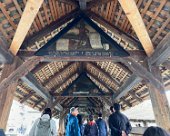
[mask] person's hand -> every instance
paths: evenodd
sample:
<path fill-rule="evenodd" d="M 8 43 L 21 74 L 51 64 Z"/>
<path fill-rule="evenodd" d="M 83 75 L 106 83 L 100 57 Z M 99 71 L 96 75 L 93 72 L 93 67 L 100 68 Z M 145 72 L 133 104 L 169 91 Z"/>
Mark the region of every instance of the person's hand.
<path fill-rule="evenodd" d="M 126 131 L 122 131 L 122 136 L 127 136 L 125 132 Z"/>

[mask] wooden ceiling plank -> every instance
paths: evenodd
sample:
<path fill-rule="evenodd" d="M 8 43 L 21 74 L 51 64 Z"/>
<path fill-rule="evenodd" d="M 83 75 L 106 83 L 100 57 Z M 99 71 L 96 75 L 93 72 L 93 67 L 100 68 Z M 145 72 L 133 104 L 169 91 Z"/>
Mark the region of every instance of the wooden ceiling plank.
<path fill-rule="evenodd" d="M 111 23 L 112 23 L 115 16 L 116 9 L 118 5 L 118 0 L 115 0 L 114 2 L 114 6 L 112 12 L 111 17 L 109 21 Z"/>
<path fill-rule="evenodd" d="M 155 20 L 160 12 L 164 6 L 166 4 L 167 0 L 161 0 L 160 3 L 159 7 L 157 8 L 155 13 L 154 14 L 151 18 L 151 20 L 147 26 L 148 31 L 151 26 L 152 26 L 155 21 Z"/>
<path fill-rule="evenodd" d="M 142 44 L 145 51 L 148 56 L 152 56 L 150 55 L 154 52 L 154 48 L 152 43 L 145 26 L 143 21 L 136 4 L 134 0 L 127 1 L 123 0 L 119 0 L 119 2 L 130 22 L 139 39 Z"/>
<path fill-rule="evenodd" d="M 106 4 L 114 0 L 98 0 L 97 2 L 94 0 L 93 0 L 87 3 L 87 10 L 92 8 L 100 6 L 104 4 Z"/>
<path fill-rule="evenodd" d="M 47 7 L 46 3 L 44 1 L 42 5 L 44 12 L 45 16 L 48 24 L 48 26 L 51 22 L 49 18 Z"/>
<path fill-rule="evenodd" d="M 58 16 L 56 5 L 56 1 L 54 0 L 52 0 L 52 3 L 54 12 L 55 20 L 57 20 Z"/>
<path fill-rule="evenodd" d="M 28 100 L 28 99 L 32 97 L 32 95 L 36 94 L 35 93 L 34 91 L 30 92 L 29 93 L 29 94 L 23 98 L 20 102 L 21 104 Z"/>
<path fill-rule="evenodd" d="M 10 47 L 10 51 L 15 55 L 16 55 L 24 40 L 34 20 L 38 12 L 40 7 L 43 2 L 43 0 L 35 0 L 37 1 L 32 0 L 28 0 L 26 4 L 26 6 L 23 13 L 19 23 L 15 34 L 12 42 Z"/>
<path fill-rule="evenodd" d="M 165 21 L 161 27 L 162 28 L 159 28 L 157 32 L 152 39 L 153 42 L 155 42 L 159 35 L 164 31 L 165 27 L 167 27 L 167 26 L 170 22 L 170 14 L 167 18 L 167 20 Z"/>
<path fill-rule="evenodd" d="M 6 9 L 5 10 L 5 6 L 1 1 L 0 4 L 0 8 L 2 12 L 11 25 L 15 31 L 17 27 L 15 23 L 14 23 L 12 19 L 9 15 Z"/>

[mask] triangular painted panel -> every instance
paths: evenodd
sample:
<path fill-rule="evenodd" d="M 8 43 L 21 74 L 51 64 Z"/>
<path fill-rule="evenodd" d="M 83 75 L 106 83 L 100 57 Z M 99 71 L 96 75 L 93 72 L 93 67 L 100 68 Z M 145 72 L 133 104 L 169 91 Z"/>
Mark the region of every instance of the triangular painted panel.
<path fill-rule="evenodd" d="M 50 40 L 40 49 L 35 53 L 35 55 L 40 56 L 74 56 L 74 55 L 78 56 L 82 56 L 90 54 L 107 54 L 111 56 L 129 56 L 129 54 L 109 36 L 99 27 L 88 17 L 83 13 L 82 13 L 78 16 L 63 29 Z"/>
<path fill-rule="evenodd" d="M 86 74 L 87 73 L 83 73 L 67 88 L 61 95 L 61 96 L 68 95 L 77 95 L 75 96 L 82 95 L 87 95 L 87 96 L 91 94 L 98 94 L 100 95 L 104 93 L 98 88 L 98 85 L 97 87 Z"/>

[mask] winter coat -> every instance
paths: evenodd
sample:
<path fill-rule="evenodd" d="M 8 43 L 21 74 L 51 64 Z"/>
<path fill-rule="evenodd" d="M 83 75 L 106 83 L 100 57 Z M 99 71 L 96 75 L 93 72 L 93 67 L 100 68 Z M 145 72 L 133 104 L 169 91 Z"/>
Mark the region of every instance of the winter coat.
<path fill-rule="evenodd" d="M 107 136 L 108 135 L 107 132 L 107 127 L 106 123 L 103 119 L 99 118 L 100 119 L 96 120 L 96 123 L 98 127 L 99 132 L 99 136 Z"/>
<path fill-rule="evenodd" d="M 35 121 L 29 133 L 29 136 L 34 136 L 38 128 L 37 126 L 40 120 L 41 119 L 45 121 L 49 120 L 50 119 L 50 123 L 51 135 L 49 136 L 57 136 L 56 124 L 54 120 L 53 120 L 49 118 L 51 117 L 47 114 L 44 114 L 43 116 Z"/>
<path fill-rule="evenodd" d="M 108 119 L 109 127 L 111 130 L 111 136 L 120 136 L 122 135 L 122 131 L 126 131 L 125 132 L 127 135 L 131 132 L 132 128 L 130 123 L 127 117 L 123 114 L 118 111 L 109 116 L 109 121 Z"/>
<path fill-rule="evenodd" d="M 68 114 L 67 117 L 66 133 L 66 136 L 81 136 L 80 131 L 80 130 L 77 117 L 73 116 L 72 114 Z"/>
<path fill-rule="evenodd" d="M 85 127 L 84 132 L 84 136 L 99 136 L 98 133 L 98 129 L 97 124 L 93 121 L 89 122 Z"/>

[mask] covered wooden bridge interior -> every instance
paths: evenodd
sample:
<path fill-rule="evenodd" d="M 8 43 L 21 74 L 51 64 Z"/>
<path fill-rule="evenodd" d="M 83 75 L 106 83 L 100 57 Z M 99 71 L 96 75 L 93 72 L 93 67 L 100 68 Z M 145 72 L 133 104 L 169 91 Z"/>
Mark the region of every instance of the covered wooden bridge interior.
<path fill-rule="evenodd" d="M 53 111 L 53 116 L 60 119 L 60 133 L 63 133 L 63 124 L 64 116 L 68 113 L 68 109 L 73 106 L 78 105 L 82 114 L 96 113 L 102 111 L 106 117 L 109 113 L 107 109 L 115 102 L 121 103 L 123 111 L 142 102 L 147 99 L 151 99 L 156 122 L 160 126 L 169 131 L 170 131 L 170 110 L 165 92 L 170 89 L 170 1 L 168 0 L 78 0 L 0 0 L 0 60 L 1 64 L 0 68 L 1 72 L 0 93 L 0 127 L 5 130 L 13 99 L 25 104 L 37 110 L 41 111 L 46 107 L 51 107 Z M 83 49 L 78 46 L 84 47 Z"/>

